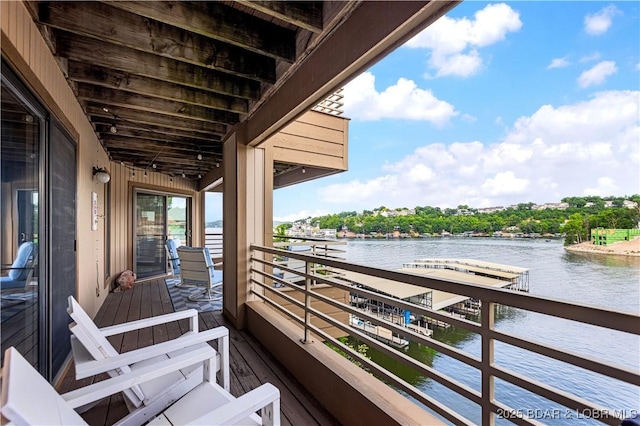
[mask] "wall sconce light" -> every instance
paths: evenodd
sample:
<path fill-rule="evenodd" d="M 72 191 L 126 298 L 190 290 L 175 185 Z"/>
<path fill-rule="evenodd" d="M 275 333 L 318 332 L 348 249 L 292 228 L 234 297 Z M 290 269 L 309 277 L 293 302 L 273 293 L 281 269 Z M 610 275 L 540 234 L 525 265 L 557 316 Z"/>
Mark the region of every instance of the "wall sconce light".
<path fill-rule="evenodd" d="M 93 174 L 98 181 L 104 184 L 108 183 L 110 180 L 110 175 L 108 171 L 106 169 L 102 168 L 98 168 L 94 167 L 93 170 Z"/>

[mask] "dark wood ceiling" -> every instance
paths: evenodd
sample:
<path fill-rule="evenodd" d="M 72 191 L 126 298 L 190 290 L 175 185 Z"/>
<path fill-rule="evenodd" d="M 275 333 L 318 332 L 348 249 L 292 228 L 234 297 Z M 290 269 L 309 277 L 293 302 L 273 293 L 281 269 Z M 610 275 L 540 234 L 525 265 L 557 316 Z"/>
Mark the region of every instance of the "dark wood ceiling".
<path fill-rule="evenodd" d="M 221 140 L 234 126 L 245 118 L 313 44 L 314 40 L 354 4 L 350 2 L 288 1 L 185 2 L 181 1 L 119 1 L 55 2 L 29 1 L 29 8 L 111 160 L 133 167 L 196 179 L 223 163 Z M 279 170 L 288 166 L 278 165 Z"/>

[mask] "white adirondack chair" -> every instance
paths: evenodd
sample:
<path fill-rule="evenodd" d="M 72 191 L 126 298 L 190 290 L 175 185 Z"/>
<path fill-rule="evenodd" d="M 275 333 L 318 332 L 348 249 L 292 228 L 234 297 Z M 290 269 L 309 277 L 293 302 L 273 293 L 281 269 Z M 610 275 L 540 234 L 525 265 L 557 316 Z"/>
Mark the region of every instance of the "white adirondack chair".
<path fill-rule="evenodd" d="M 205 362 L 180 369 L 140 384 L 123 389 L 124 398 L 130 413 L 117 424 L 136 425 L 144 424 L 174 402 L 200 384 L 204 373 L 208 381 L 215 382 L 216 372 L 221 388 L 229 392 L 229 344 L 228 329 L 222 327 L 198 332 L 198 312 L 192 309 L 158 316 L 99 329 L 78 303 L 72 295 L 68 297 L 68 313 L 74 321 L 69 326 L 72 333 L 71 342 L 77 380 L 106 372 L 112 377 L 138 371 L 156 364 L 164 360 L 174 358 L 195 350 L 203 350 L 209 353 L 209 357 Z M 174 321 L 189 318 L 190 330 L 178 338 L 120 354 L 112 345 L 106 337 Z M 113 368 L 112 359 L 124 360 L 118 368 Z M 217 340 L 217 351 L 206 342 Z M 80 407 L 80 411 L 85 410 L 89 407 Z"/>
<path fill-rule="evenodd" d="M 145 382 L 207 360 L 210 355 L 206 349 L 200 348 L 140 369 L 136 372 L 131 371 L 61 395 L 32 367 L 14 347 L 10 347 L 5 352 L 4 364 L 2 370 L 2 392 L 0 409 L 3 419 L 3 424 L 26 425 L 87 425 L 85 421 L 74 409 Z M 204 381 L 149 423 L 154 425 L 161 424 L 186 425 L 195 424 L 220 425 L 242 424 L 251 425 L 280 425 L 280 397 L 278 389 L 268 382 L 236 399 L 216 383 L 208 381 L 205 375 Z M 121 361 L 113 358 L 104 361 L 113 369 L 125 366 Z M 261 410 L 261 417 L 254 413 Z"/>

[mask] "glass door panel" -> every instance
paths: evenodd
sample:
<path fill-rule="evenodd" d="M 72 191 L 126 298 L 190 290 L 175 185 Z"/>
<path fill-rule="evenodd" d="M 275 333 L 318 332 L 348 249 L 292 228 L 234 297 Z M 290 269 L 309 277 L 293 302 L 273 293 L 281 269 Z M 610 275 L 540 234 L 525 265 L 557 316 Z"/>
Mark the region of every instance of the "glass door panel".
<path fill-rule="evenodd" d="M 44 289 L 39 287 L 44 284 L 39 273 L 39 249 L 41 245 L 38 239 L 40 224 L 38 213 L 40 205 L 38 192 L 41 187 L 40 174 L 40 156 L 45 124 L 43 115 L 31 108 L 31 104 L 25 101 L 24 93 L 15 86 L 13 81 L 7 79 L 3 69 L 2 77 L 0 137 L 0 258 L 2 266 L 0 273 L 0 289 L 1 293 L 0 308 L 1 317 L 0 328 L 2 357 L 7 347 L 14 346 L 34 366 L 44 373 L 47 364 L 41 357 L 41 302 Z"/>
<path fill-rule="evenodd" d="M 182 245 L 191 246 L 191 232 L 188 225 L 189 211 L 188 197 L 172 196 L 167 196 L 167 205 L 168 211 L 167 215 L 168 219 L 168 233 L 167 237 L 176 241 L 176 248 Z"/>
<path fill-rule="evenodd" d="M 136 192 L 136 214 L 135 237 L 134 245 L 135 249 L 135 272 L 139 278 L 154 276 L 166 273 L 166 267 L 167 263 L 165 245 L 167 224 L 166 207 L 166 196 L 146 193 Z"/>

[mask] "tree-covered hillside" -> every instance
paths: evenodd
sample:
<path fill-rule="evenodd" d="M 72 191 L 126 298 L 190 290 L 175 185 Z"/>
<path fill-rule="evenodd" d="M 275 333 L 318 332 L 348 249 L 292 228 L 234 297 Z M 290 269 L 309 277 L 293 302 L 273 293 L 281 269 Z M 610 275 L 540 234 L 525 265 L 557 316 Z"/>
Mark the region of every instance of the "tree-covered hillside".
<path fill-rule="evenodd" d="M 608 228 L 637 228 L 640 217 L 640 194 L 627 197 L 567 197 L 561 201 L 569 206 L 565 208 L 540 208 L 533 203 L 523 203 L 494 212 L 487 212 L 462 205 L 455 209 L 443 209 L 427 206 L 410 209 L 402 208 L 392 209 L 381 207 L 371 211 L 366 210 L 360 213 L 354 211 L 311 218 L 311 223 L 317 223 L 320 228 L 341 230 L 347 229 L 358 234 L 385 234 L 395 231 L 411 235 L 422 234 L 440 234 L 444 231 L 454 234 L 469 232 L 490 234 L 497 231 L 520 232 L 527 234 L 551 234 L 566 233 L 569 243 L 582 241 L 587 239 L 591 228 L 599 227 Z M 624 200 L 637 203 L 635 207 L 631 208 L 624 206 Z"/>

